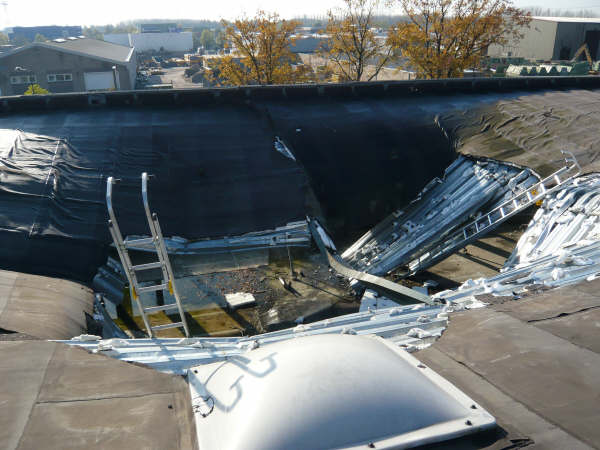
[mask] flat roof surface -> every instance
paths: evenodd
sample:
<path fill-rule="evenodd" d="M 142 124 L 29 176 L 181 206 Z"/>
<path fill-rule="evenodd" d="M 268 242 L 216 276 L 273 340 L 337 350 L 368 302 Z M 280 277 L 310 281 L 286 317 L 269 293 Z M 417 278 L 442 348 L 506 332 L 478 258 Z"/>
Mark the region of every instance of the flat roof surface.
<path fill-rule="evenodd" d="M 548 21 L 556 22 L 575 23 L 600 23 L 600 18 L 592 18 L 570 17 L 564 17 L 536 16 L 532 16 L 532 19 Z"/>
<path fill-rule="evenodd" d="M 547 176 L 565 165 L 561 150 L 567 150 L 574 154 L 582 168 L 582 174 L 600 171 L 598 128 L 600 124 L 600 90 L 575 89 L 548 91 L 533 93 L 521 93 L 511 98 L 505 97 L 494 102 L 465 105 L 455 110 L 440 114 L 439 121 L 441 126 L 457 144 L 457 151 L 466 154 L 489 157 L 503 161 L 507 161 L 532 168 L 542 176 Z"/>
<path fill-rule="evenodd" d="M 600 298 L 596 294 L 600 288 L 600 279 L 546 292 L 517 300 L 488 297 L 484 300 L 497 302 L 486 308 L 458 313 L 451 315 L 448 327 L 441 339 L 429 348 L 418 352 L 414 355 L 477 400 L 494 416 L 505 433 L 498 442 L 506 444 L 516 441 L 528 442 L 538 448 L 572 449 L 600 447 L 600 421 L 598 372 L 600 374 L 600 338 L 598 332 L 600 317 Z"/>
<path fill-rule="evenodd" d="M 103 355 L 91 354 L 81 349 L 53 342 L 39 341 L 0 342 L 0 396 L 2 403 L 0 410 L 0 441 L 6 450 L 38 448 L 62 450 L 67 449 L 182 449 L 189 450 L 197 448 L 195 430 L 188 387 L 183 378 L 160 373 L 154 370 L 119 361 Z"/>
<path fill-rule="evenodd" d="M 86 54 L 92 56 L 124 62 L 129 62 L 133 48 L 132 47 L 120 45 L 96 39 L 88 38 L 79 38 L 73 39 L 65 38 L 63 42 L 58 42 L 54 40 L 42 43 L 46 46 L 49 46 L 58 49 L 64 49 Z"/>
<path fill-rule="evenodd" d="M 126 63 L 130 61 L 134 48 L 130 47 L 90 38 L 86 38 L 72 37 L 73 38 L 56 39 L 51 41 L 41 42 L 35 42 L 15 49 L 0 55 L 0 59 L 28 49 L 37 47 L 48 48 L 75 54 L 104 60 L 119 63 Z"/>
<path fill-rule="evenodd" d="M 2 270 L 0 270 L 0 328 L 16 332 L 23 333 L 42 339 L 67 339 L 87 332 L 86 314 L 92 315 L 94 298 L 92 290 L 80 284 L 65 280 Z"/>

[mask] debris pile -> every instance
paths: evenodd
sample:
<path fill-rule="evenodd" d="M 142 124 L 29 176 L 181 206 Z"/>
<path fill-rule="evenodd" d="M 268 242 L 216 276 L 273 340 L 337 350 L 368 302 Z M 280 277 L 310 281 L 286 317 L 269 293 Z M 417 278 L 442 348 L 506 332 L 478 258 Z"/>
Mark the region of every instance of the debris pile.
<path fill-rule="evenodd" d="M 462 298 L 484 294 L 491 294 L 495 296 L 514 296 L 522 292 L 541 287 L 552 288 L 573 284 L 586 280 L 591 281 L 600 275 L 600 175 L 592 174 L 579 177 L 546 198 L 523 234 L 499 275 L 485 279 L 468 280 L 456 290 L 438 293 L 435 297 L 451 301 Z"/>
<path fill-rule="evenodd" d="M 505 163 L 489 160 L 480 160 L 460 155 L 446 170 L 443 179 L 433 179 L 410 204 L 405 210 L 398 210 L 368 232 L 342 254 L 342 258 L 358 270 L 375 275 L 383 275 L 408 264 L 434 247 L 442 240 L 458 230 L 464 224 L 479 217 L 483 212 L 490 210 L 537 183 L 540 179 L 532 170 Z"/>

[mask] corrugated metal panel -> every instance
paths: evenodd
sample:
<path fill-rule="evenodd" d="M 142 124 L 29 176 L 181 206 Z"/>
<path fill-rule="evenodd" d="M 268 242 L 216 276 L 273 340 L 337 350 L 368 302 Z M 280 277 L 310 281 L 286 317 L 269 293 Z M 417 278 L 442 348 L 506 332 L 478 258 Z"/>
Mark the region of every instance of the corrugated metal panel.
<path fill-rule="evenodd" d="M 130 339 L 86 340 L 85 335 L 79 339 L 61 342 L 82 347 L 93 352 L 100 352 L 121 360 L 146 364 L 160 371 L 183 374 L 185 370 L 196 365 L 218 361 L 234 355 L 239 355 L 256 347 L 299 337 L 323 334 L 351 334 L 364 335 L 373 334 L 383 337 L 401 347 L 411 351 L 428 345 L 441 335 L 447 324 L 446 306 L 432 306 L 420 304 L 349 314 L 308 324 L 299 325 L 294 328 L 248 337 L 168 339 Z"/>
<path fill-rule="evenodd" d="M 404 210 L 398 210 L 368 232 L 342 254 L 343 258 L 358 270 L 377 275 L 382 275 L 409 263 L 425 253 L 447 236 L 454 232 L 463 224 L 502 203 L 518 192 L 527 188 L 539 181 L 539 178 L 532 170 L 494 161 L 480 160 L 460 156 L 446 170 L 443 180 L 437 178 L 431 181 L 411 204 Z"/>
<path fill-rule="evenodd" d="M 480 294 L 507 295 L 542 286 L 554 288 L 596 278 L 600 271 L 600 175 L 594 174 L 577 178 L 568 185 L 546 198 L 523 234 L 499 275 L 486 279 L 468 280 L 456 290 L 441 292 L 434 297 L 450 301 Z"/>

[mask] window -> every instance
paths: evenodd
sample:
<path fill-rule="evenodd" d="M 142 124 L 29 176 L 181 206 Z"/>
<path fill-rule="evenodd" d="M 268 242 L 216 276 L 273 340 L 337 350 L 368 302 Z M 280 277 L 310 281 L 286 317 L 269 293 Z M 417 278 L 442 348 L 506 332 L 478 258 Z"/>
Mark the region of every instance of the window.
<path fill-rule="evenodd" d="M 10 79 L 11 84 L 26 84 L 37 83 L 37 79 L 35 75 L 22 75 L 18 76 L 11 76 Z"/>
<path fill-rule="evenodd" d="M 62 74 L 48 74 L 47 77 L 47 81 L 51 83 L 54 82 L 67 82 L 72 81 L 72 74 L 70 73 L 66 73 Z"/>

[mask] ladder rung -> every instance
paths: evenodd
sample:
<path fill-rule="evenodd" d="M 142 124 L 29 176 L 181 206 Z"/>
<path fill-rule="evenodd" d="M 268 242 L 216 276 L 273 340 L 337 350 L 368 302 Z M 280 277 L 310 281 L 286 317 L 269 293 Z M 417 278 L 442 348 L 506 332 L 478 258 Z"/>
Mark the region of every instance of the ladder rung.
<path fill-rule="evenodd" d="M 174 328 L 183 327 L 183 322 L 176 322 L 174 323 L 173 323 L 151 327 L 153 331 L 158 331 L 166 329 Z"/>
<path fill-rule="evenodd" d="M 128 240 L 124 241 L 124 245 L 127 247 L 136 246 L 141 245 L 154 244 L 154 238 L 141 238 L 143 239 Z"/>
<path fill-rule="evenodd" d="M 150 292 L 162 290 L 164 290 L 168 288 L 168 284 L 167 283 L 163 283 L 163 284 L 149 286 L 141 287 L 138 290 L 139 293 Z"/>
<path fill-rule="evenodd" d="M 132 269 L 136 271 L 147 270 L 162 267 L 163 263 L 159 261 L 155 262 L 137 265 L 136 266 L 132 266 Z"/>
<path fill-rule="evenodd" d="M 177 303 L 172 303 L 174 304 L 169 304 L 158 306 L 144 308 L 145 313 L 151 313 L 173 309 L 177 308 Z"/>

